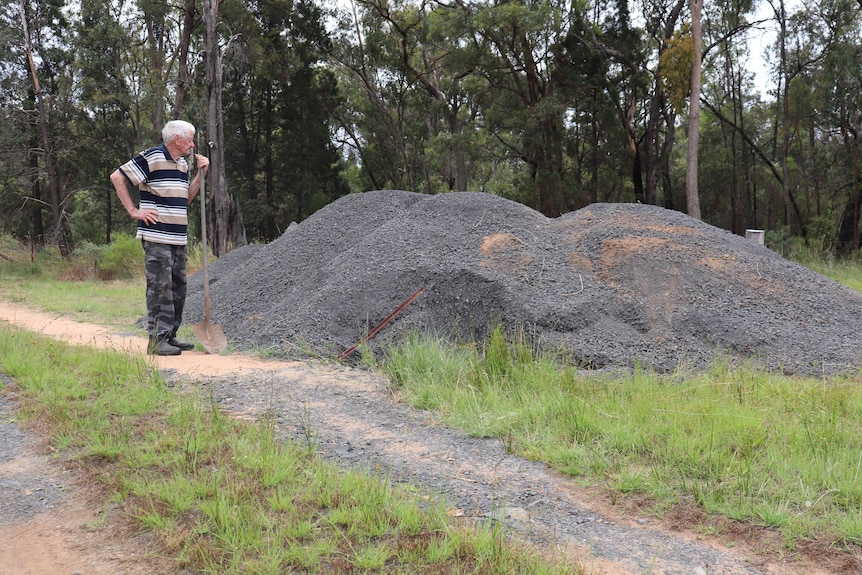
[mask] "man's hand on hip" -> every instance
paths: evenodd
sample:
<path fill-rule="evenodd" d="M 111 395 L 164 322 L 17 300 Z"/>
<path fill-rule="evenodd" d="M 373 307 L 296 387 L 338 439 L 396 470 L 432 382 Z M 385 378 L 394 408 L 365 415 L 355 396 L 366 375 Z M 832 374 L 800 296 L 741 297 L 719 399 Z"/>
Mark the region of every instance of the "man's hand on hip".
<path fill-rule="evenodd" d="M 131 217 L 135 219 L 143 222 L 148 225 L 154 224 L 159 221 L 158 212 L 153 210 L 145 210 L 135 209 L 129 212 Z"/>

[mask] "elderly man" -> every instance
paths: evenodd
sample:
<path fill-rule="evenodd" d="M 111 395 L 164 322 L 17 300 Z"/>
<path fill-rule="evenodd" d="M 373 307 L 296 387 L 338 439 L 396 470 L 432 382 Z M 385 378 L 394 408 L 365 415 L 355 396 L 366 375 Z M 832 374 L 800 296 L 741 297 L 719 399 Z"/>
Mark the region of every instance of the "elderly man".
<path fill-rule="evenodd" d="M 181 322 L 186 293 L 187 206 L 199 192 L 202 177 L 209 164 L 208 159 L 200 154 L 194 154 L 198 169 L 194 179 L 189 182 L 189 165 L 185 158 L 194 152 L 195 127 L 187 121 L 174 120 L 167 123 L 162 130 L 163 145 L 149 149 L 135 156 L 112 173 L 110 179 L 122 204 L 132 218 L 138 220 L 136 237 L 142 240 L 145 257 L 146 281 L 147 328 L 149 335 L 148 353 L 158 355 L 178 355 L 184 350 L 192 349 L 194 344 L 180 341 L 175 337 Z M 140 192 L 139 207 L 134 206 L 126 184 L 134 185 Z"/>

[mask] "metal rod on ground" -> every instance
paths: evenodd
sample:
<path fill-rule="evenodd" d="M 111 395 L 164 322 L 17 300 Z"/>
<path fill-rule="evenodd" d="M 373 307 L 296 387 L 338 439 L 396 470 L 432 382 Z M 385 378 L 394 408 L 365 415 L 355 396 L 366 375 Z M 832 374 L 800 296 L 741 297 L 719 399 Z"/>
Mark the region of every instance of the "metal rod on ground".
<path fill-rule="evenodd" d="M 358 343 L 341 353 L 338 357 L 340 359 L 344 359 L 353 353 L 360 345 L 373 337 L 400 312 L 414 301 L 424 292 L 424 288 L 420 288 L 374 328 L 371 332 L 361 338 Z"/>

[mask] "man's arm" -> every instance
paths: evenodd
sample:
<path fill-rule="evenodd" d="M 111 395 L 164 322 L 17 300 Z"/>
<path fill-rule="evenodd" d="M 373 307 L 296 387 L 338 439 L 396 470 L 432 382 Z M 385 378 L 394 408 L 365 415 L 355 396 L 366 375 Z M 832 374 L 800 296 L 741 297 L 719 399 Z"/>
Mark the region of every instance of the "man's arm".
<path fill-rule="evenodd" d="M 195 178 L 190 182 L 189 186 L 188 203 L 191 203 L 198 193 L 201 185 L 201 178 L 205 176 L 208 170 L 209 162 L 208 158 L 199 154 L 195 154 L 195 162 L 198 169 Z"/>
<path fill-rule="evenodd" d="M 128 191 L 126 177 L 121 170 L 117 169 L 111 174 L 110 179 L 115 189 L 116 193 L 122 204 L 130 216 L 134 219 L 143 221 L 147 225 L 158 223 L 158 212 L 151 210 L 141 210 L 136 207 L 133 202 Z"/>

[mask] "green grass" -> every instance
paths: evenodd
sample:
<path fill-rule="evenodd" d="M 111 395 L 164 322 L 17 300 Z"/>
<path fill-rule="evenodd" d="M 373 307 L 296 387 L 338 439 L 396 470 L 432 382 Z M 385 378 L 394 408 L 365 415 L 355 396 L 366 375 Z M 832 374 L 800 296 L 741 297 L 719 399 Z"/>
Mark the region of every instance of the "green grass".
<path fill-rule="evenodd" d="M 436 411 L 449 425 L 479 437 L 499 437 L 510 451 L 545 462 L 586 485 L 605 490 L 613 502 L 636 496 L 660 516 L 682 502 L 692 501 L 707 515 L 702 530 L 712 533 L 723 519 L 781 532 L 788 550 L 808 539 L 846 547 L 858 554 L 862 541 L 862 394 L 859 376 L 822 379 L 791 378 L 717 361 L 708 372 L 683 371 L 663 376 L 644 370 L 614 376 L 583 372 L 552 355 L 537 355 L 523 339 L 508 339 L 499 329 L 485 345 L 454 346 L 418 335 L 376 358 L 363 348 L 363 362 L 386 372 L 400 397 L 418 408 Z M 11 280 L 0 273 L 0 294 L 16 281 L 28 282 L 16 292 L 21 302 L 58 311 L 79 309 L 103 293 L 104 283 L 57 281 L 57 270 L 46 264 L 30 279 Z M 258 451 L 257 478 L 267 491 L 262 498 L 268 506 L 286 512 L 309 505 L 307 498 L 330 507 L 336 497 L 326 488 L 296 498 L 278 489 L 291 475 L 292 464 L 267 463 L 279 457 L 271 449 Z M 862 266 L 854 260 L 834 262 L 810 257 L 801 263 L 853 288 L 862 290 Z M 94 424 L 90 449 L 106 462 L 122 461 L 125 453 L 113 443 L 124 434 L 116 429 L 98 434 Z M 331 540 L 318 546 L 293 546 L 279 552 L 306 566 L 319 566 L 337 541 Z M 381 531 L 380 524 L 351 509 L 340 509 L 326 518 L 343 533 L 356 523 L 371 532 Z M 195 498 L 219 491 L 212 474 L 193 484 L 191 491 L 167 488 L 179 509 Z M 362 551 L 355 564 L 372 565 L 403 552 L 389 549 L 387 540 Z M 271 529 L 297 537 L 320 528 L 320 519 L 303 517 Z M 182 448 L 185 465 L 194 467 L 208 455 L 200 432 Z M 44 394 L 68 401 L 88 394 L 86 383 L 70 381 L 59 391 L 46 384 Z M 89 311 L 91 321 L 110 323 L 124 304 Z M 435 539 L 422 546 L 429 555 L 449 553 L 452 543 Z M 76 436 L 62 427 L 55 434 L 57 445 L 72 448 Z M 155 513 L 162 507 L 154 504 L 146 511 L 147 522 L 173 524 Z M 143 292 L 132 281 L 123 299 L 142 301 Z M 207 511 L 217 518 L 227 500 L 209 501 Z M 307 457 L 314 447 L 312 437 L 303 449 Z M 206 420 L 202 428 L 224 424 L 217 420 Z M 203 418 L 208 412 L 183 407 Z M 272 558 L 259 568 L 267 573 Z M 61 292 L 71 294 L 59 305 Z M 195 554 L 184 547 L 183 557 Z M 125 312 L 127 322 L 136 313 Z M 162 456 L 154 449 L 151 458 Z"/>
<path fill-rule="evenodd" d="M 228 417 L 207 400 L 170 391 L 146 358 L 66 345 L 0 324 L 0 372 L 14 378 L 23 417 L 40 422 L 58 455 L 74 463 L 102 486 L 107 499 L 119 504 L 124 516 L 141 530 L 151 531 L 162 545 L 161 556 L 173 558 L 178 570 L 223 574 L 308 573 L 500 573 L 546 574 L 585 573 L 564 559 L 549 560 L 523 545 L 512 542 L 499 530 L 456 523 L 440 503 L 358 471 L 343 471 L 323 460 L 305 446 L 277 440 L 274 423 L 265 418 L 255 424 Z"/>
<path fill-rule="evenodd" d="M 130 238 L 123 238 L 116 242 L 118 249 L 112 250 L 103 246 L 86 246 L 74 254 L 70 261 L 63 260 L 55 248 L 47 248 L 33 253 L 6 237 L 0 237 L 0 265 L 0 299 L 29 307 L 64 315 L 74 320 L 111 326 L 117 328 L 128 328 L 146 314 L 143 252 L 138 241 Z M 190 246 L 188 258 L 188 275 L 195 273 L 201 264 L 202 254 L 200 244 Z M 113 260 L 120 260 L 122 264 L 114 263 L 107 268 L 121 271 L 106 278 L 102 270 Z M 186 325 L 179 334 L 187 338 L 192 331 Z"/>
<path fill-rule="evenodd" d="M 816 260 L 818 261 L 806 262 L 803 264 L 810 269 L 816 272 L 831 278 L 857 291 L 862 292 L 862 274 L 860 274 L 860 263 L 853 261 L 830 261 Z"/>
<path fill-rule="evenodd" d="M 453 345 L 419 335 L 390 350 L 381 364 L 401 399 L 414 406 L 439 412 L 445 423 L 475 436 L 500 438 L 511 452 L 545 463 L 589 485 L 607 489 L 613 501 L 634 494 L 647 497 L 655 514 L 661 515 L 683 500 L 694 500 L 705 513 L 780 530 L 790 549 L 801 540 L 819 539 L 838 544 L 858 542 L 862 487 L 862 387 L 858 377 L 837 377 L 826 380 L 783 377 L 748 367 L 732 367 L 719 361 L 708 372 L 678 372 L 667 377 L 639 369 L 628 375 L 607 376 L 581 371 L 553 355 L 537 355 L 521 340 L 509 341 L 499 328 L 483 348 Z"/>
<path fill-rule="evenodd" d="M 146 313 L 144 300 L 145 288 L 142 251 L 138 244 L 130 244 L 131 239 L 119 242 L 124 248 L 133 265 L 123 266 L 131 272 L 119 279 L 106 280 L 99 272 L 98 258 L 89 253 L 76 254 L 71 261 L 63 261 L 56 249 L 48 248 L 32 253 L 23 247 L 15 244 L 8 239 L 0 237 L 0 253 L 6 257 L 0 259 L 0 299 L 47 311 L 65 315 L 76 320 L 105 324 L 115 327 L 127 327 Z M 135 252 L 130 247 L 140 250 L 140 262 L 134 262 Z"/>
<path fill-rule="evenodd" d="M 96 280 L 78 281 L 70 281 L 28 277 L 22 278 L 0 276 L 0 297 L 8 301 L 51 312 L 59 313 L 77 320 L 119 326 L 129 326 L 140 317 L 146 314 L 144 299 L 145 287 L 143 280 L 129 280 L 105 282 Z"/>

